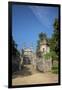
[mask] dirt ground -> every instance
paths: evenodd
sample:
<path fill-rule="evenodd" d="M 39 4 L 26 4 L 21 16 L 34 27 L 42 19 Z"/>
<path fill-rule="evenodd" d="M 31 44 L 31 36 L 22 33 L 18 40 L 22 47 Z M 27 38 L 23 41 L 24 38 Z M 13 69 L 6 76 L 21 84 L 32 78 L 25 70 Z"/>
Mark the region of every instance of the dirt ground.
<path fill-rule="evenodd" d="M 12 78 L 12 85 L 25 85 L 29 84 L 27 85 L 32 84 L 41 84 L 54 83 L 58 83 L 58 74 L 54 74 L 50 72 L 46 72 L 44 73 L 36 71 L 31 72 L 28 68 L 25 68 L 24 70 L 20 72 L 20 71 L 14 74 Z"/>

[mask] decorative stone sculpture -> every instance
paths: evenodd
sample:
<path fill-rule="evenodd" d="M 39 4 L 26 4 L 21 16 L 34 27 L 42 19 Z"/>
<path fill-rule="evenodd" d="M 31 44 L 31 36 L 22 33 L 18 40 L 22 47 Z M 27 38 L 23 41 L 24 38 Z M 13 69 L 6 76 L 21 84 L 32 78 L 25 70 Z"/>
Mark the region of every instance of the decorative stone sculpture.
<path fill-rule="evenodd" d="M 41 43 L 40 41 L 40 47 L 39 51 L 41 56 L 40 57 L 39 59 L 38 57 L 37 65 L 37 69 L 42 72 L 50 71 L 52 66 L 52 62 L 51 58 L 47 59 L 44 58 L 44 54 L 51 52 L 50 51 L 50 50 L 49 46 L 46 40 L 44 38 L 44 41 L 43 39 Z"/>

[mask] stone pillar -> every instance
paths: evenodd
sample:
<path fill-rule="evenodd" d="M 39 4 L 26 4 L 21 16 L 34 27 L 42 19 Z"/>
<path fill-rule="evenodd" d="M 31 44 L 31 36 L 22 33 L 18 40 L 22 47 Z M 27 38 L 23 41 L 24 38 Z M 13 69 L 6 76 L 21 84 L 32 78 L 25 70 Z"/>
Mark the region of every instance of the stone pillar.
<path fill-rule="evenodd" d="M 22 68 L 23 58 L 22 56 L 19 64 L 19 70 L 23 69 Z"/>

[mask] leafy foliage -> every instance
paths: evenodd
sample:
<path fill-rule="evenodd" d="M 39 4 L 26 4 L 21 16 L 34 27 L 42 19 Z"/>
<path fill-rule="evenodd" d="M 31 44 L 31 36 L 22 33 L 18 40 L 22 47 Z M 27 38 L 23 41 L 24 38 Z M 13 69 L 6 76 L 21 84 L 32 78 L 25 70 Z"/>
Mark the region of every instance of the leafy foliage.
<path fill-rule="evenodd" d="M 12 37 L 12 43 L 11 41 L 12 45 L 12 73 L 18 71 L 19 69 L 20 56 L 20 53 L 17 48 L 17 45 L 13 39 Z"/>
<path fill-rule="evenodd" d="M 44 55 L 45 60 L 47 60 L 51 58 L 51 53 L 50 52 L 45 54 Z"/>
<path fill-rule="evenodd" d="M 47 60 L 51 58 L 55 60 L 57 60 L 58 57 L 54 51 L 50 51 L 52 52 L 49 52 L 45 54 L 44 53 L 44 58 Z"/>
<path fill-rule="evenodd" d="M 58 65 L 56 65 L 52 67 L 52 73 L 53 73 L 57 74 L 58 72 Z"/>
<path fill-rule="evenodd" d="M 12 37 L 12 54 L 15 56 L 20 56 L 20 53 L 17 48 L 17 45 L 13 39 Z"/>
<path fill-rule="evenodd" d="M 60 58 L 59 57 L 59 23 L 58 19 L 55 19 L 54 24 L 53 23 L 54 30 L 52 36 L 50 40 L 50 48 L 52 52 L 53 55 L 53 57 L 55 53 L 56 59 Z M 55 59 L 55 57 L 52 58 Z"/>

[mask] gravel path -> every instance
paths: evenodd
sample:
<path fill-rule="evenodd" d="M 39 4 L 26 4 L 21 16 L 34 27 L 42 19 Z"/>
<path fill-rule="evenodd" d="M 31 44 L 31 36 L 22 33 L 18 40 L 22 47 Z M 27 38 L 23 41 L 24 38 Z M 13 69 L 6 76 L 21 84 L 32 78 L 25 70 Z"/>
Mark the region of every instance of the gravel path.
<path fill-rule="evenodd" d="M 58 83 L 58 75 L 56 74 L 52 74 L 51 72 L 45 73 L 35 72 L 37 73 L 34 73 L 30 75 L 24 75 L 26 76 L 20 75 L 21 74 L 14 76 L 16 77 L 13 77 L 12 81 L 12 85 L 21 85 L 34 84 L 39 84 L 52 83 Z"/>

